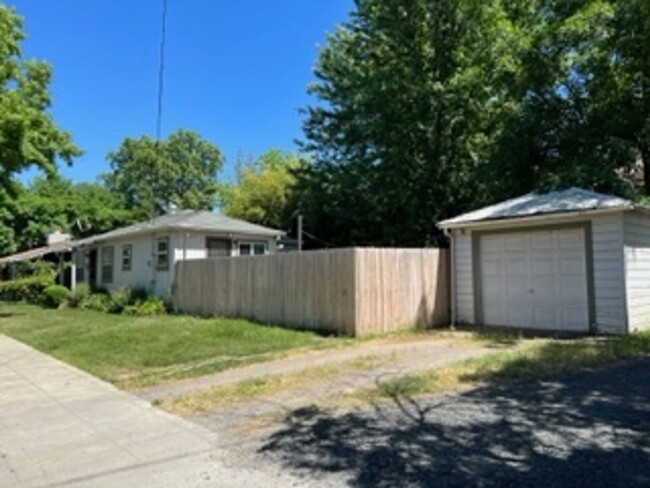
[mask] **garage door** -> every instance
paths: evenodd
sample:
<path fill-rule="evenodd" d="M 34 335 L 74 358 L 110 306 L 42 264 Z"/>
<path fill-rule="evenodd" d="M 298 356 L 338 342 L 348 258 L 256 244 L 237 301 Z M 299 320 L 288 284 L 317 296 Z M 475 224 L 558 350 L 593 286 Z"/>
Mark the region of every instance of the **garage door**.
<path fill-rule="evenodd" d="M 482 316 L 484 324 L 558 330 L 587 331 L 589 327 L 587 271 L 584 229 L 568 229 L 528 232 L 489 234 L 480 237 L 479 245 Z"/>

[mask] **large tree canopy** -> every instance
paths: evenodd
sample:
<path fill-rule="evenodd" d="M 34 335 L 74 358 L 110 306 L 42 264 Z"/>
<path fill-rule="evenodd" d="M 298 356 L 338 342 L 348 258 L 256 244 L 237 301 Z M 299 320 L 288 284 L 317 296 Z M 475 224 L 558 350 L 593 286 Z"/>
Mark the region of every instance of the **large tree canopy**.
<path fill-rule="evenodd" d="M 210 209 L 215 205 L 219 186 L 217 180 L 217 175 L 222 166 L 222 156 L 217 148 L 194 132 L 179 129 L 165 140 L 158 142 L 146 136 L 136 139 L 126 138 L 119 148 L 108 155 L 111 171 L 103 177 L 107 187 L 123 196 L 127 207 L 133 211 L 140 218 L 149 218 L 163 213 L 170 204 L 179 208 L 198 209 Z"/>
<path fill-rule="evenodd" d="M 358 0 L 349 21 L 330 35 L 320 52 L 315 71 L 317 80 L 309 89 L 318 102 L 305 110 L 304 147 L 315 161 L 299 178 L 296 190 L 309 230 L 334 243 L 424 245 L 439 239 L 435 225 L 440 219 L 533 189 L 576 185 L 629 196 L 638 195 L 639 169 L 645 167 L 645 192 L 650 189 L 650 3 L 646 0 L 412 0 Z"/>
<path fill-rule="evenodd" d="M 289 228 L 294 215 L 291 196 L 295 178 L 294 174 L 303 164 L 298 155 L 271 149 L 252 161 L 238 161 L 236 168 L 236 183 L 222 186 L 220 202 L 223 212 L 228 215 L 255 223 L 279 229 Z"/>
<path fill-rule="evenodd" d="M 436 221 L 454 211 L 467 208 L 483 197 L 486 186 L 475 177 L 477 166 L 516 105 L 511 80 L 518 75 L 518 50 L 522 42 L 522 35 L 499 1 L 459 0 L 442 1 L 359 0 L 350 20 L 329 37 L 319 56 L 316 68 L 317 81 L 309 90 L 321 103 L 307 108 L 304 129 L 307 140 L 304 146 L 314 157 L 315 163 L 300 180 L 299 186 L 306 223 L 313 232 L 335 243 L 392 244 L 420 245 L 437 242 Z"/>
<path fill-rule="evenodd" d="M 0 192 L 0 256 L 20 250 L 42 245 L 46 242 L 47 235 L 57 229 L 79 238 L 108 231 L 132 222 L 134 217 L 125 207 L 121 196 L 96 183 L 82 183 L 74 184 L 62 178 L 36 178 L 27 186 L 15 185 L 13 198 L 8 197 L 6 193 Z"/>
<path fill-rule="evenodd" d="M 491 161 L 492 173 L 487 176 L 495 182 L 495 194 L 514 194 L 536 187 L 551 187 L 577 185 L 633 197 L 636 190 L 634 176 L 640 172 L 637 161 L 647 167 L 645 191 L 650 189 L 650 98 L 648 88 L 650 79 L 650 4 L 643 0 L 616 1 L 612 0 L 530 1 L 532 15 L 527 22 L 530 36 L 518 82 L 522 89 L 522 102 L 516 115 L 510 119 Z"/>
<path fill-rule="evenodd" d="M 12 10 L 0 3 L 0 187 L 11 192 L 12 188 L 11 182 L 14 175 L 31 166 L 36 166 L 49 176 L 56 174 L 56 163 L 59 158 L 70 165 L 73 158 L 80 154 L 80 150 L 74 145 L 69 134 L 57 128 L 48 111 L 51 101 L 48 89 L 52 74 L 51 68 L 44 62 L 21 59 L 20 43 L 24 37 L 21 18 Z"/>

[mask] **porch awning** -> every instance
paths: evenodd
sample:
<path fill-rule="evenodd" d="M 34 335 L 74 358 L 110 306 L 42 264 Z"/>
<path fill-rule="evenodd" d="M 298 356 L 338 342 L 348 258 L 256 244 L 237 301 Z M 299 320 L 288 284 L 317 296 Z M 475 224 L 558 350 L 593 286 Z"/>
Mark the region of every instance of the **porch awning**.
<path fill-rule="evenodd" d="M 0 259 L 0 265 L 24 261 L 41 257 L 50 254 L 56 253 L 69 252 L 77 246 L 73 241 L 66 241 L 53 244 L 49 246 L 45 246 L 2 257 Z"/>

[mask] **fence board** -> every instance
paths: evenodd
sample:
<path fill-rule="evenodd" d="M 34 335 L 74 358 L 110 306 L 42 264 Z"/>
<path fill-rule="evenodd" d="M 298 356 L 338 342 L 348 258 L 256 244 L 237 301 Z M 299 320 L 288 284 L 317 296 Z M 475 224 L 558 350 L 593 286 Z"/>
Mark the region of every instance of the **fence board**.
<path fill-rule="evenodd" d="M 294 327 L 326 330 L 353 335 L 388 332 L 403 328 L 428 327 L 447 324 L 449 320 L 450 298 L 450 279 L 449 258 L 447 250 L 424 249 L 351 248 L 310 252 L 181 261 L 177 263 L 173 290 L 175 306 L 180 312 L 250 318 L 261 322 Z"/>

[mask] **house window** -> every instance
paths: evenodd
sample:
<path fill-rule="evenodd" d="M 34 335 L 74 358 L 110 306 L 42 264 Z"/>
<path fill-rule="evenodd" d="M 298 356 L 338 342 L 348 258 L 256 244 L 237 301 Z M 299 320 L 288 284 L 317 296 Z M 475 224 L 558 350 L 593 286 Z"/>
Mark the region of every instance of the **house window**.
<path fill-rule="evenodd" d="M 229 256 L 231 255 L 231 242 L 225 239 L 212 237 L 206 237 L 206 243 L 207 257 L 209 258 Z"/>
<path fill-rule="evenodd" d="M 244 243 L 240 243 L 239 247 L 240 255 L 244 256 L 245 255 L 262 255 L 266 254 L 267 243 L 263 242 L 248 242 Z"/>
<path fill-rule="evenodd" d="M 114 246 L 106 246 L 101 248 L 101 279 L 102 283 L 108 284 L 113 282 L 114 250 Z"/>
<path fill-rule="evenodd" d="M 132 244 L 126 244 L 122 246 L 122 271 L 130 271 L 132 264 Z"/>
<path fill-rule="evenodd" d="M 85 274 L 84 270 L 85 266 L 85 253 L 80 251 L 74 252 L 75 274 L 75 282 L 79 283 L 83 282 L 85 278 Z"/>
<path fill-rule="evenodd" d="M 156 244 L 156 266 L 157 270 L 169 270 L 169 237 L 162 237 L 157 239 Z"/>

